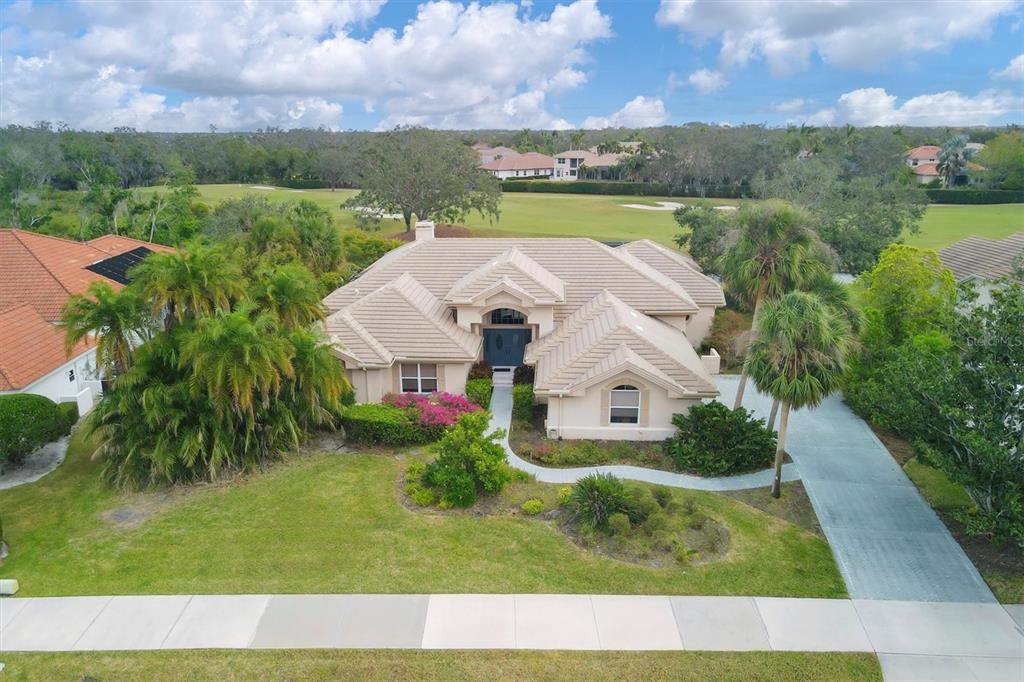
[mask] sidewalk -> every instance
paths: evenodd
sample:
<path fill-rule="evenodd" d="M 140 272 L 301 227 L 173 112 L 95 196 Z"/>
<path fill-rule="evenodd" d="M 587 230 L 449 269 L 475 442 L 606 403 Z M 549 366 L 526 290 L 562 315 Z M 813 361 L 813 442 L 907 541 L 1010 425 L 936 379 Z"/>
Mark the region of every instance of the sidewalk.
<path fill-rule="evenodd" d="M 0 599 L 0 658 L 7 651 L 65 651 L 227 648 L 231 649 L 368 648 L 628 650 L 822 651 L 879 653 L 889 679 L 1024 679 L 1024 607 L 983 604 L 742 597 L 694 597 L 586 595 L 461 595 L 208 595 L 21 598 Z"/>

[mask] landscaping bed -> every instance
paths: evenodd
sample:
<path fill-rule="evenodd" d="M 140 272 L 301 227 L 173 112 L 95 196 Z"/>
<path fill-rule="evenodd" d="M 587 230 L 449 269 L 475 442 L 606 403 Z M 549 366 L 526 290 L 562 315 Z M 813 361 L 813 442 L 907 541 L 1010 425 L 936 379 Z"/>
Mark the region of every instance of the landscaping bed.
<path fill-rule="evenodd" d="M 921 493 L 924 498 L 935 510 L 964 551 L 975 565 L 999 601 L 1005 603 L 1024 603 L 1024 551 L 1009 544 L 999 546 L 983 536 L 969 534 L 965 525 L 953 515 L 972 509 L 973 503 L 961 486 L 949 480 L 943 472 L 920 461 L 907 441 L 885 429 L 871 425 L 873 430 Z"/>

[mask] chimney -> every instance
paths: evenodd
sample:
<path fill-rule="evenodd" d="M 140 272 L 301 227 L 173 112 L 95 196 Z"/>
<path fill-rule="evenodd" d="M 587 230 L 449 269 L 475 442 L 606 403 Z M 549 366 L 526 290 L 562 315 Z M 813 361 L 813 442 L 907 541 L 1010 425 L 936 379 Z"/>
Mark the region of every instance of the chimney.
<path fill-rule="evenodd" d="M 417 221 L 415 224 L 415 242 L 433 240 L 435 237 L 435 225 L 433 221 Z"/>

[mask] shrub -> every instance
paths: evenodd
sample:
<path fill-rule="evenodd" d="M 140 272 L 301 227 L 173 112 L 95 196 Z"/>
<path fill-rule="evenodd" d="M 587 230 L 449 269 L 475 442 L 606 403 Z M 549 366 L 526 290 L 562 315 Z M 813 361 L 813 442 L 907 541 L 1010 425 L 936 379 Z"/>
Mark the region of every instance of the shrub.
<path fill-rule="evenodd" d="M 465 390 L 466 396 L 470 402 L 484 409 L 489 409 L 493 386 L 493 381 L 489 378 L 468 379 Z"/>
<path fill-rule="evenodd" d="M 422 479 L 425 484 L 436 489 L 439 494 L 439 504 L 443 507 L 467 507 L 475 504 L 478 494 L 497 494 L 511 479 L 505 450 L 498 440 L 502 435 L 501 431 L 488 434 L 489 416 L 484 412 L 474 412 L 462 415 L 454 426 L 447 431 L 435 447 L 438 457 L 426 466 Z"/>
<path fill-rule="evenodd" d="M 558 488 L 557 493 L 557 498 L 559 506 L 563 506 L 569 503 L 571 499 L 572 495 L 572 488 L 569 486 L 563 486 Z"/>
<path fill-rule="evenodd" d="M 524 502 L 521 506 L 521 510 L 526 514 L 532 516 L 538 515 L 544 511 L 544 504 L 542 500 L 534 498 Z"/>
<path fill-rule="evenodd" d="M 357 404 L 345 408 L 341 420 L 346 432 L 347 437 L 351 442 L 373 444 L 393 447 L 426 443 L 436 439 L 440 434 L 437 429 L 425 429 L 416 420 L 412 412 L 387 404 Z"/>
<path fill-rule="evenodd" d="M 0 466 L 4 463 L 19 464 L 35 449 L 68 433 L 67 418 L 54 402 L 43 396 L 31 394 L 0 395 Z"/>
<path fill-rule="evenodd" d="M 1024 203 L 1024 190 L 1002 190 L 965 188 L 963 189 L 926 189 L 925 192 L 932 203 L 955 204 L 991 204 Z"/>
<path fill-rule="evenodd" d="M 468 380 L 481 379 L 492 379 L 493 375 L 493 369 L 485 362 L 480 361 L 473 364 L 468 375 Z"/>
<path fill-rule="evenodd" d="M 656 485 L 651 488 L 653 496 L 661 507 L 664 508 L 672 501 L 674 496 L 671 488 L 663 485 Z"/>
<path fill-rule="evenodd" d="M 535 375 L 535 370 L 533 366 L 529 365 L 520 365 L 514 370 L 513 383 L 516 385 L 526 385 L 533 386 Z"/>
<path fill-rule="evenodd" d="M 462 414 L 480 410 L 478 406 L 473 404 L 464 396 L 441 392 L 427 395 L 413 393 L 391 394 L 384 395 L 384 403 L 410 412 L 420 426 L 429 429 L 453 426 Z"/>
<path fill-rule="evenodd" d="M 637 524 L 643 523 L 651 515 L 661 511 L 661 507 L 651 490 L 647 485 L 632 485 L 627 487 L 627 501 L 625 511 L 631 521 Z"/>
<path fill-rule="evenodd" d="M 677 186 L 659 183 L 583 180 L 568 182 L 540 180 L 506 180 L 501 183 L 502 192 L 523 192 L 610 195 L 663 196 L 678 196 L 740 198 L 749 192 L 749 188 L 742 185 L 730 185 L 693 187 Z"/>
<path fill-rule="evenodd" d="M 725 309 L 717 312 L 713 319 L 708 336 L 703 344 L 707 349 L 714 348 L 721 356 L 723 368 L 734 368 L 740 366 L 743 354 L 740 345 L 741 336 L 750 329 L 750 322 L 745 316 L 735 310 Z"/>
<path fill-rule="evenodd" d="M 65 402 L 58 404 L 58 410 L 60 411 L 63 422 L 62 436 L 68 434 L 79 420 L 79 412 L 77 402 Z"/>
<path fill-rule="evenodd" d="M 622 480 L 611 474 L 594 473 L 580 479 L 573 487 L 570 500 L 575 516 L 584 524 L 598 528 L 607 528 L 609 517 L 613 514 L 625 512 L 628 507 L 627 490 Z"/>
<path fill-rule="evenodd" d="M 711 402 L 692 406 L 686 414 L 673 415 L 673 423 L 678 429 L 677 434 L 665 442 L 666 451 L 678 468 L 710 476 L 726 475 L 769 466 L 773 460 L 776 444 L 776 434 L 765 427 L 764 422 L 751 416 L 743 407 L 733 410 L 718 402 Z"/>
<path fill-rule="evenodd" d="M 513 411 L 512 416 L 513 420 L 529 421 L 532 417 L 534 401 L 533 385 L 523 385 L 513 385 Z"/>
<path fill-rule="evenodd" d="M 628 535 L 632 529 L 629 517 L 626 513 L 617 512 L 610 515 L 608 519 L 608 528 L 613 535 Z"/>

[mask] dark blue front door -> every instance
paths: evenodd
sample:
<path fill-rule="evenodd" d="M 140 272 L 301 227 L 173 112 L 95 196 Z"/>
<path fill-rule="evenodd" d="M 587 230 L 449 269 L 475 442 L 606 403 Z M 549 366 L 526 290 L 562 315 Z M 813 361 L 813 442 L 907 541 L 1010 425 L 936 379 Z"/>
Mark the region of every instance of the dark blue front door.
<path fill-rule="evenodd" d="M 525 347 L 531 341 L 531 329 L 515 328 L 517 329 L 484 329 L 485 361 L 492 366 L 511 366 L 516 367 L 522 364 Z"/>

